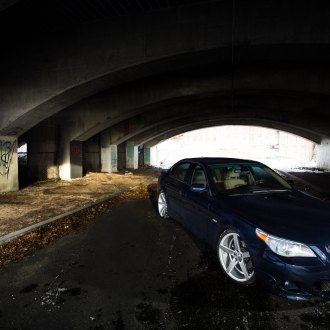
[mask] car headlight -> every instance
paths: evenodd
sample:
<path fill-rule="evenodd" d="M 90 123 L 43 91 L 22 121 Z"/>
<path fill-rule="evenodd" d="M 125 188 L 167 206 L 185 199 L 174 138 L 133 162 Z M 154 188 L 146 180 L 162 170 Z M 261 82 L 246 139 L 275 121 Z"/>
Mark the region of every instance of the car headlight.
<path fill-rule="evenodd" d="M 257 228 L 256 231 L 256 235 L 265 242 L 272 251 L 277 254 L 281 256 L 288 257 L 316 257 L 315 253 L 306 245 L 301 243 L 288 240 L 269 235 L 261 230 Z"/>

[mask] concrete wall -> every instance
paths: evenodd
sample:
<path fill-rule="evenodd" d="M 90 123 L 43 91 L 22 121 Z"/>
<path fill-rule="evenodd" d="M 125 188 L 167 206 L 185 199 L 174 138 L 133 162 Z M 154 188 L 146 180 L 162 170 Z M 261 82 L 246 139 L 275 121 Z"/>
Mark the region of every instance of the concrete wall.
<path fill-rule="evenodd" d="M 198 157 L 225 157 L 249 159 L 257 160 L 270 166 L 279 169 L 288 169 L 293 167 L 310 166 L 315 166 L 314 151 L 316 145 L 312 142 L 297 136 L 276 130 L 268 129 L 260 127 L 242 126 L 223 126 L 194 131 L 176 136 L 152 148 L 153 158 L 152 165 L 168 167 L 183 158 Z"/>
<path fill-rule="evenodd" d="M 18 190 L 18 168 L 17 147 L 17 139 L 13 137 L 4 136 L 0 136 L 0 192 L 13 191 Z"/>
<path fill-rule="evenodd" d="M 330 170 L 330 139 L 323 139 L 320 145 L 319 144 L 316 151 L 317 153 L 317 166 L 320 168 L 326 169 Z"/>

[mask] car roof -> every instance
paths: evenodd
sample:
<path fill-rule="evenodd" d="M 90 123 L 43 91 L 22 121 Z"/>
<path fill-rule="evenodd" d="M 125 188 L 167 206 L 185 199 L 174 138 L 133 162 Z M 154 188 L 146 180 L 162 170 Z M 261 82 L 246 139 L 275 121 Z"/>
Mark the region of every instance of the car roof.
<path fill-rule="evenodd" d="M 180 160 L 180 164 L 182 162 L 197 162 L 205 164 L 203 165 L 218 164 L 240 164 L 244 163 L 245 164 L 256 164 L 256 163 L 260 164 L 260 162 L 252 160 L 241 159 L 235 158 L 215 157 L 200 157 L 196 158 L 188 158 Z"/>

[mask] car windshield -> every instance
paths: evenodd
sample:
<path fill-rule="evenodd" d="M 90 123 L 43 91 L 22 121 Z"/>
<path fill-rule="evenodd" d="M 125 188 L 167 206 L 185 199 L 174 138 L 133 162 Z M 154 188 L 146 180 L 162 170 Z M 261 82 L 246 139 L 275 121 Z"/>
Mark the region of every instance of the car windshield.
<path fill-rule="evenodd" d="M 268 167 L 262 164 L 252 164 L 213 164 L 208 166 L 211 172 L 214 185 L 216 188 L 218 193 L 231 195 L 252 194 L 272 192 L 278 192 L 290 190 L 293 188 L 280 176 Z"/>

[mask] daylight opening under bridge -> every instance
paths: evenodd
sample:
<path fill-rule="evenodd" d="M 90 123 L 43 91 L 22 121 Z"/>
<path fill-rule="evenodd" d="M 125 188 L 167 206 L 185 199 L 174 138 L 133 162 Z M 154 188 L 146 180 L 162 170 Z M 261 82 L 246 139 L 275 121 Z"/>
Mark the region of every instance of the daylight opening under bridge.
<path fill-rule="evenodd" d="M 317 152 L 315 143 L 299 136 L 278 130 L 254 126 L 237 126 L 229 125 L 195 130 L 181 134 L 175 136 L 162 142 L 151 148 L 151 165 L 166 168 L 183 158 L 196 157 L 228 157 L 258 160 L 272 167 L 282 169 L 286 169 L 298 167 L 307 167 L 315 166 L 316 154 Z"/>

